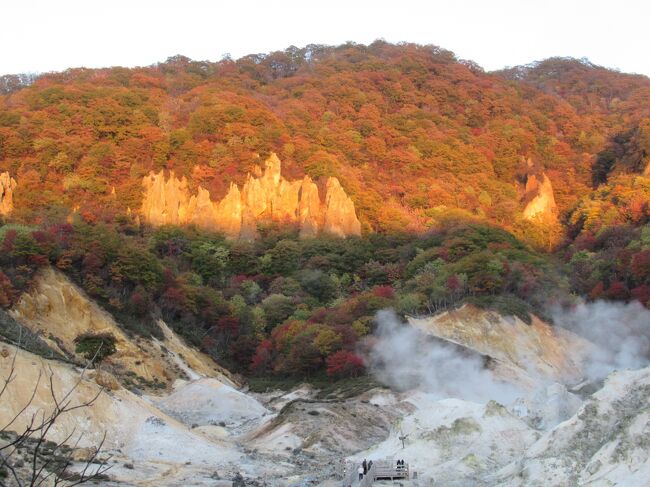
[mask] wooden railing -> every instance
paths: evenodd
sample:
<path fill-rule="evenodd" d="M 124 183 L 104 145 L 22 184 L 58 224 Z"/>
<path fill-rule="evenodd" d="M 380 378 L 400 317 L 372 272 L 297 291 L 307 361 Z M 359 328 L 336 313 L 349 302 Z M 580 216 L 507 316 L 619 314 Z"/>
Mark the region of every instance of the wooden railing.
<path fill-rule="evenodd" d="M 358 464 L 347 464 L 345 469 L 349 469 L 343 481 L 344 486 L 369 487 L 378 479 L 410 479 L 410 474 L 409 465 L 407 464 L 398 468 L 394 461 L 379 460 L 373 463 L 361 480 L 358 480 Z"/>
<path fill-rule="evenodd" d="M 409 465 L 407 464 L 398 468 L 394 462 L 390 461 L 378 461 L 373 463 L 374 472 L 374 476 L 373 480 L 380 479 L 409 479 Z"/>

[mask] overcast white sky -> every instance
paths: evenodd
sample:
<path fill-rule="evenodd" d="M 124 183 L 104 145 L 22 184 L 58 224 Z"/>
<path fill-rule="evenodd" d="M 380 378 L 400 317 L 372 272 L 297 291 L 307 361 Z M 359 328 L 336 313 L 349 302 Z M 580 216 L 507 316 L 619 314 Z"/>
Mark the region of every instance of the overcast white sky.
<path fill-rule="evenodd" d="M 292 45 L 301 47 L 310 43 L 339 44 L 349 40 L 368 44 L 379 37 L 392 42 L 405 41 L 438 45 L 454 52 L 461 58 L 474 60 L 488 70 L 527 63 L 552 56 L 588 57 L 594 63 L 626 71 L 650 75 L 650 1 L 646 0 L 373 0 L 320 0 L 314 3 L 303 0 L 172 0 L 0 0 L 0 74 L 49 71 L 83 66 L 88 67 L 149 65 L 176 54 L 182 54 L 198 60 L 218 60 L 227 52 L 236 58 L 247 54 L 280 50 Z"/>

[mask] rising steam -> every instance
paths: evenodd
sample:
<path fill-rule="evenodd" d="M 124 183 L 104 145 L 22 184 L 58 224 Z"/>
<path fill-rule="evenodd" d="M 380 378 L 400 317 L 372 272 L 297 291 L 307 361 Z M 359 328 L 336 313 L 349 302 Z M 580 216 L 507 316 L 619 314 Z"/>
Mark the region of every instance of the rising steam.
<path fill-rule="evenodd" d="M 591 303 L 582 303 L 569 310 L 555 310 L 553 316 L 555 323 L 568 329 L 592 342 L 595 346 L 587 357 L 584 369 L 586 376 L 590 379 L 601 379 L 614 370 L 629 368 L 636 369 L 650 365 L 650 311 L 646 309 L 636 301 L 628 304 L 602 301 Z"/>
<path fill-rule="evenodd" d="M 442 398 L 451 397 L 483 402 L 494 399 L 505 405 L 523 393 L 512 385 L 501 382 L 485 367 L 481 357 L 462 352 L 458 348 L 440 341 L 434 341 L 416 328 L 402 324 L 392 310 L 379 311 L 375 319 L 378 325 L 375 335 L 376 341 L 367 359 L 367 365 L 378 380 L 396 390 L 416 389 Z M 636 302 L 626 304 L 600 301 L 592 303 L 582 303 L 568 310 L 554 309 L 553 316 L 556 326 L 562 326 L 585 338 L 594 345 L 584 359 L 584 375 L 591 380 L 601 379 L 614 370 L 630 368 L 636 369 L 650 365 L 650 311 Z"/>
<path fill-rule="evenodd" d="M 512 386 L 499 381 L 484 366 L 483 360 L 477 356 L 464 354 L 453 346 L 430 340 L 425 334 L 413 327 L 402 325 L 393 311 L 385 310 L 379 312 L 376 317 L 378 327 L 376 333 L 377 341 L 368 358 L 369 367 L 379 381 L 396 390 L 404 390 L 415 389 L 432 394 L 441 398 L 452 397 L 481 402 L 495 399 L 504 404 L 516 399 L 519 391 Z"/>

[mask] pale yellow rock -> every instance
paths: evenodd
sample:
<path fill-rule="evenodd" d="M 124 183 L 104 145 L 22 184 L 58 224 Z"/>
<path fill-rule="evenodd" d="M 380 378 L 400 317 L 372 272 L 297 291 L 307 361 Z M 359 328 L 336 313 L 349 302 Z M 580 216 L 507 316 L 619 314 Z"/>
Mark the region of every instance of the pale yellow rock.
<path fill-rule="evenodd" d="M 163 383 L 170 383 L 176 379 L 195 374 L 208 377 L 217 377 L 226 383 L 234 383 L 226 372 L 207 356 L 187 346 L 161 321 L 159 325 L 164 335 L 163 341 L 155 340 L 137 339 L 127 336 L 115 321 L 112 316 L 88 298 L 85 293 L 60 272 L 47 267 L 39 273 L 31 290 L 21 296 L 20 300 L 10 311 L 10 315 L 19 322 L 36 333 L 54 349 L 66 354 L 74 354 L 76 337 L 84 333 L 109 333 L 116 337 L 116 353 L 106 360 L 106 367 L 112 367 L 113 373 L 132 373 L 148 381 L 158 380 Z"/>
<path fill-rule="evenodd" d="M 323 229 L 324 231 L 338 236 L 361 235 L 361 226 L 354 210 L 354 205 L 341 186 L 338 179 L 330 177 L 327 181 L 326 188 L 326 196 Z"/>
<path fill-rule="evenodd" d="M 535 386 L 539 377 L 564 382 L 571 382 L 582 378 L 582 364 L 592 345 L 577 335 L 558 326 L 552 326 L 533 316 L 530 325 L 515 317 L 506 318 L 493 311 L 482 310 L 470 305 L 465 305 L 460 308 L 426 318 L 408 318 L 409 323 L 428 334 L 469 348 L 494 360 L 497 374 L 506 379 L 515 377 L 519 380 L 527 374 L 530 378 L 529 386 Z M 520 373 L 513 373 L 514 368 Z"/>
<path fill-rule="evenodd" d="M 555 215 L 557 208 L 550 179 L 543 173 L 540 179 L 534 175 L 530 175 L 527 180 L 526 187 L 526 196 L 525 198 L 528 202 L 525 207 L 523 212 L 525 219 L 530 219 L 541 216 L 546 217 L 550 217 Z"/>
<path fill-rule="evenodd" d="M 120 389 L 121 385 L 115 376 L 106 371 L 98 370 L 94 377 L 95 382 L 100 386 L 107 390 L 114 391 Z"/>
<path fill-rule="evenodd" d="M 309 176 L 305 176 L 302 182 L 299 196 L 298 215 L 298 219 L 300 226 L 301 236 L 306 237 L 312 237 L 316 235 L 319 229 L 322 218 L 322 208 L 317 185 L 313 182 Z"/>
<path fill-rule="evenodd" d="M 143 180 L 144 192 L 141 213 L 147 222 L 154 225 L 175 224 L 194 224 L 200 227 L 221 231 L 231 238 L 253 239 L 256 235 L 258 222 L 269 221 L 298 225 L 302 237 L 311 237 L 322 231 L 343 237 L 361 234 L 361 226 L 357 218 L 353 201 L 348 197 L 336 178 L 328 178 L 324 202 L 320 197 L 317 185 L 307 176 L 301 180 L 289 181 L 281 177 L 281 160 L 273 153 L 265 163 L 263 172 L 257 176 L 249 174 L 241 190 L 232 183 L 227 194 L 220 202 L 213 202 L 208 191 L 199 187 L 196 195 L 189 196 L 187 179 L 177 179 L 172 172 L 166 181 L 163 171 L 156 174 L 152 173 Z"/>
<path fill-rule="evenodd" d="M 13 194 L 17 184 L 15 180 L 10 176 L 8 172 L 4 172 L 0 174 L 0 215 L 5 216 L 9 215 L 13 210 Z"/>
<path fill-rule="evenodd" d="M 217 224 L 217 228 L 222 231 L 227 235 L 232 236 L 240 235 L 242 227 L 242 203 L 241 194 L 236 184 L 231 184 L 228 192 L 224 198 L 218 203 L 216 212 Z"/>
<path fill-rule="evenodd" d="M 85 371 L 61 361 L 47 360 L 12 346 L 5 345 L 9 355 L 0 359 L 0 383 L 7 379 L 14 363 L 14 377 L 5 391 L 0 409 L 0 423 L 7 424 L 17 416 L 16 420 L 11 423 L 11 430 L 24 431 L 33 417 L 48 417 L 55 408 L 52 393 L 60 400 L 69 397 L 69 406 L 78 408 L 61 415 L 47 432 L 47 439 L 53 441 L 67 441 L 69 445 L 76 444 L 81 450 L 75 456 L 81 461 L 92 456 L 93 449 L 104 440 L 102 451 L 110 451 L 120 456 L 125 453 L 130 457 L 140 458 L 143 462 L 151 458 L 157 461 L 161 450 L 169 445 L 165 452 L 190 448 L 197 443 L 199 449 L 213 448 L 220 454 L 227 454 L 228 450 L 222 448 L 219 443 L 207 443 L 203 436 L 194 434 L 183 424 L 162 412 L 152 404 L 151 397 L 145 399 L 123 388 L 110 391 L 104 390 L 93 380 L 91 371 Z M 152 425 L 161 425 L 154 432 L 150 433 Z M 162 485 L 156 482 L 141 485 Z M 172 485 L 188 485 L 181 482 Z M 91 406 L 82 406 L 92 401 Z M 50 375 L 52 379 L 52 389 L 50 385 Z"/>
<path fill-rule="evenodd" d="M 168 180 L 165 179 L 164 173 L 162 170 L 157 174 L 151 173 L 143 179 L 143 184 L 145 191 L 145 196 L 142 203 L 141 212 L 146 221 L 154 225 L 177 224 L 187 224 L 189 198 L 186 178 L 177 179 L 172 171 Z"/>
<path fill-rule="evenodd" d="M 528 158 L 526 162 L 527 166 L 527 173 L 525 191 L 523 198 L 524 207 L 523 214 L 524 218 L 530 220 L 534 219 L 555 220 L 557 217 L 557 206 L 555 200 L 551 181 L 545 173 L 538 168 L 536 169 L 532 159 Z"/>
<path fill-rule="evenodd" d="M 217 229 L 217 206 L 211 201 L 209 191 L 199 186 L 196 196 L 192 196 L 189 201 L 188 208 L 186 212 L 186 219 L 185 223 L 191 222 L 201 227 L 213 229 Z"/>
<path fill-rule="evenodd" d="M 269 203 L 266 191 L 266 187 L 263 183 L 262 178 L 254 178 L 249 175 L 242 189 L 242 205 L 246 210 L 249 213 L 256 219 L 264 216 L 269 206 L 268 203 Z"/>
<path fill-rule="evenodd" d="M 290 182 L 282 179 L 279 184 L 277 193 L 273 196 L 271 205 L 272 213 L 272 218 L 277 221 L 282 221 L 295 222 L 297 219 L 297 213 L 299 206 L 300 191 L 302 183 L 301 180 Z"/>
<path fill-rule="evenodd" d="M 72 452 L 71 459 L 76 462 L 87 462 L 93 459 L 97 451 L 97 447 L 86 447 L 84 448 L 77 448 Z"/>

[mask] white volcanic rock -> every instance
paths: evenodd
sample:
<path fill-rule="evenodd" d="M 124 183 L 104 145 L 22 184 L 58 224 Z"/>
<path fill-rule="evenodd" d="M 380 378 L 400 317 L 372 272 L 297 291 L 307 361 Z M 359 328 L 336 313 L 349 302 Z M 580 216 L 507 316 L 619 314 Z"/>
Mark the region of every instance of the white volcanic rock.
<path fill-rule="evenodd" d="M 590 343 L 571 332 L 560 327 L 550 325 L 533 316 L 530 325 L 515 317 L 505 318 L 495 311 L 482 310 L 470 305 L 465 305 L 460 308 L 424 318 L 408 318 L 408 323 L 427 334 L 465 347 L 494 360 L 495 373 L 501 378 L 534 388 L 538 386 L 538 379 L 572 383 L 582 379 L 582 360 L 592 347 Z"/>
<path fill-rule="evenodd" d="M 495 484 L 507 486 L 547 486 L 584 485 L 640 487 L 647 486 L 650 478 L 650 367 L 638 370 L 613 372 L 608 378 L 603 388 L 590 397 L 574 416 L 544 434 L 538 441 L 528 448 L 520 460 L 514 462 L 493 477 Z"/>

